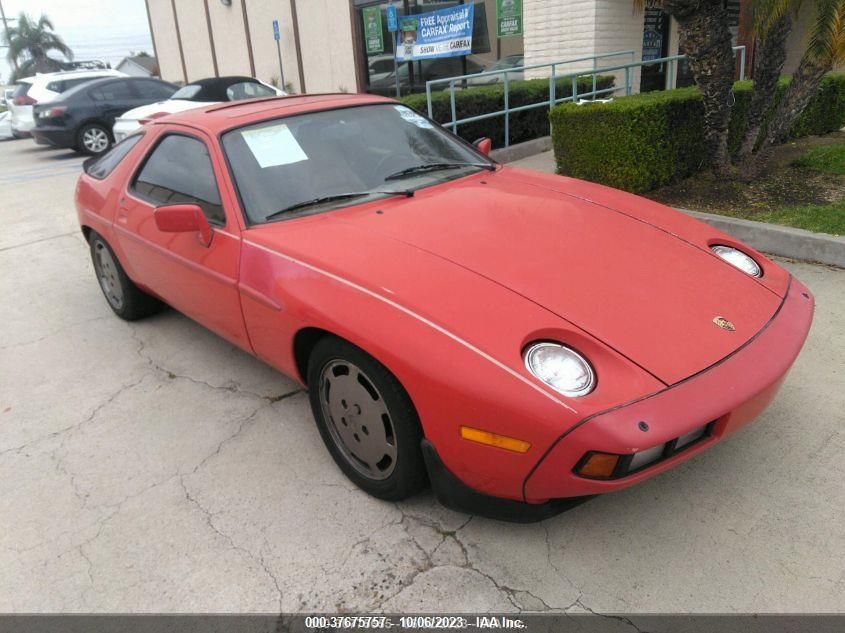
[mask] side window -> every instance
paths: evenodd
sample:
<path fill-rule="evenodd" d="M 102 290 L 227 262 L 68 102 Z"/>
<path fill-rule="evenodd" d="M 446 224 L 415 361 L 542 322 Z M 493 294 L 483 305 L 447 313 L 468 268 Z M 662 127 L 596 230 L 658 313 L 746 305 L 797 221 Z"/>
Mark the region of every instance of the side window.
<path fill-rule="evenodd" d="M 208 150 L 205 143 L 195 138 L 177 134 L 170 134 L 158 143 L 148 157 L 133 185 L 133 189 L 140 195 L 159 205 L 186 203 L 194 203 L 201 207 L 209 222 L 220 225 L 225 224 L 225 216 Z"/>
<path fill-rule="evenodd" d="M 87 167 L 86 172 L 91 177 L 102 180 L 110 174 L 137 143 L 142 138 L 143 134 L 135 134 L 126 138 L 117 144 L 109 151 Z"/>
<path fill-rule="evenodd" d="M 113 101 L 126 100 L 134 98 L 128 82 L 124 81 L 113 81 L 89 90 L 89 96 L 95 101 Z"/>
<path fill-rule="evenodd" d="M 254 82 L 242 82 L 230 85 L 227 89 L 227 97 L 229 101 L 233 101 L 275 95 L 274 91 L 264 85 Z"/>
<path fill-rule="evenodd" d="M 141 98 L 165 100 L 171 97 L 175 90 L 166 84 L 147 80 L 140 80 L 135 83 L 135 87 Z"/>

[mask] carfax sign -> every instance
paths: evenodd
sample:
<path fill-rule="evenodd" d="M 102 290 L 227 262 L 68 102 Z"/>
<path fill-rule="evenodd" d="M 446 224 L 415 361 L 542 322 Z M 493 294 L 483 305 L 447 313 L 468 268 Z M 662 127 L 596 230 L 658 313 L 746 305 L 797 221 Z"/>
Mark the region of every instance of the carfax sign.
<path fill-rule="evenodd" d="M 497 36 L 502 37 L 523 35 L 523 21 L 522 0 L 497 0 Z"/>
<path fill-rule="evenodd" d="M 397 48 L 397 61 L 401 62 L 425 59 L 466 55 L 471 54 L 474 13 L 474 4 L 466 4 L 436 11 L 400 18 L 400 44 Z"/>

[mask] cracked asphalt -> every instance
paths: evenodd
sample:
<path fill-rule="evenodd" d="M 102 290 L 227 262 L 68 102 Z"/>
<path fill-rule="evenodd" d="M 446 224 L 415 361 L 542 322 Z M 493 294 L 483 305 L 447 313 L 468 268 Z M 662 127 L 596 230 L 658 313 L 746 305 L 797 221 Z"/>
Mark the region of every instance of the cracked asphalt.
<path fill-rule="evenodd" d="M 785 262 L 814 292 L 819 306 L 810 339 L 775 403 L 756 423 L 692 461 L 636 487 L 595 500 L 541 524 L 515 526 L 444 510 L 426 493 L 400 505 L 378 501 L 357 490 L 340 474 L 319 440 L 304 393 L 289 380 L 172 310 L 131 325 L 114 318 L 101 295 L 73 212 L 72 193 L 82 159 L 23 140 L 0 144 L 0 196 L 4 229 L 0 235 L 0 595 L 1 612 L 556 611 L 581 612 L 845 612 L 845 459 L 845 370 L 845 270 Z"/>

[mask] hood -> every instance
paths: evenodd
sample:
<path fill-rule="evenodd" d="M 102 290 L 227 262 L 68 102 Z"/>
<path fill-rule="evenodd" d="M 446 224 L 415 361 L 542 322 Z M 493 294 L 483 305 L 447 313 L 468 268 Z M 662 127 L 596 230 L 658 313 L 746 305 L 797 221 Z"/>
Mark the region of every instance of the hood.
<path fill-rule="evenodd" d="M 156 113 L 163 112 L 170 114 L 210 105 L 214 102 L 200 102 L 177 99 L 169 99 L 167 100 L 158 102 L 138 107 L 123 113 L 119 118 L 123 120 L 139 120 Z"/>
<path fill-rule="evenodd" d="M 381 215 L 357 206 L 331 213 L 332 223 L 346 223 L 434 255 L 500 285 L 585 330 L 669 385 L 705 369 L 735 351 L 764 327 L 782 302 L 774 292 L 700 247 L 635 216 L 563 194 L 500 172 L 474 176 L 418 191 L 413 198 L 380 201 Z M 718 316 L 733 322 L 735 331 L 723 330 L 713 322 Z M 496 305 L 489 305 L 489 318 L 496 318 Z"/>

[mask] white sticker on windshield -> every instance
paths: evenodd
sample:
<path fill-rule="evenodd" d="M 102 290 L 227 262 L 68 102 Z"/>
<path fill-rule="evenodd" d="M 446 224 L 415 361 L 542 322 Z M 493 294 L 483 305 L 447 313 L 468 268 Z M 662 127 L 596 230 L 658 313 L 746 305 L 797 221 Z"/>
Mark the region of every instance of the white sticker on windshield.
<path fill-rule="evenodd" d="M 425 129 L 432 129 L 433 127 L 429 121 L 412 110 L 404 106 L 394 106 L 404 120 L 415 125 L 420 128 Z"/>
<path fill-rule="evenodd" d="M 308 160 L 308 157 L 294 137 L 286 124 L 280 124 L 252 130 L 243 130 L 241 134 L 261 168 L 279 166 Z"/>

